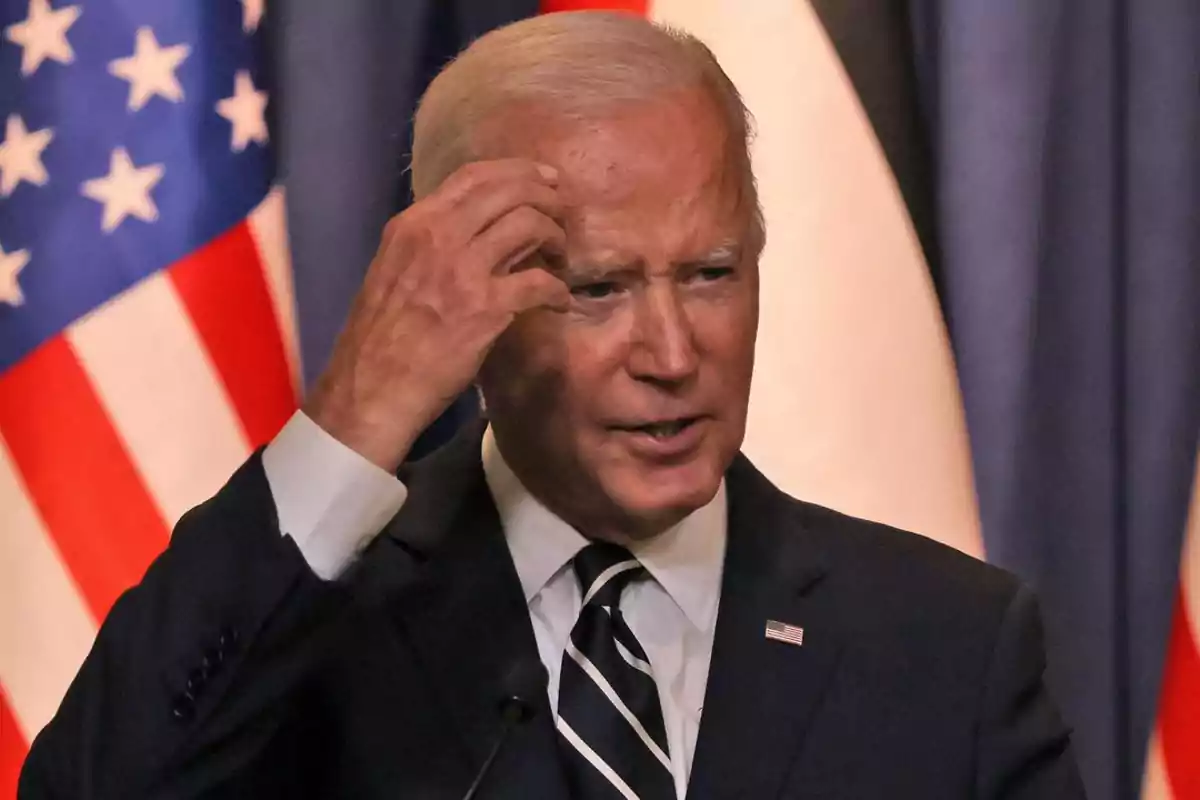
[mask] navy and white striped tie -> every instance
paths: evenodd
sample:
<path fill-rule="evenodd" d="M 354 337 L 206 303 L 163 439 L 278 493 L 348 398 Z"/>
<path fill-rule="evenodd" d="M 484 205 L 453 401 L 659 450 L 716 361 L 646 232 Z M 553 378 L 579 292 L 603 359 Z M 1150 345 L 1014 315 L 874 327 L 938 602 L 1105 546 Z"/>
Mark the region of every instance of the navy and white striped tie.
<path fill-rule="evenodd" d="M 647 655 L 623 619 L 618 605 L 622 590 L 633 580 L 646 577 L 646 570 L 627 550 L 613 544 L 597 542 L 585 547 L 573 561 L 583 595 L 582 609 L 567 644 L 563 659 L 558 700 L 557 729 L 573 800 L 675 800 L 675 792 L 661 705 Z"/>

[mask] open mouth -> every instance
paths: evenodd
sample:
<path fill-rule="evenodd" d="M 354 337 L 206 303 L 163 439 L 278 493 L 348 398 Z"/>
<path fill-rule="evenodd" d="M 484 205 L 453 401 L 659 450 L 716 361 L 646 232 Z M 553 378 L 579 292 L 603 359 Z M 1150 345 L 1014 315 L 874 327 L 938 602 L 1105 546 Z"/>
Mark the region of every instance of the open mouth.
<path fill-rule="evenodd" d="M 698 421 L 698 416 L 667 421 L 658 422 L 624 428 L 626 431 L 642 433 L 659 440 L 669 439 L 682 433 Z"/>

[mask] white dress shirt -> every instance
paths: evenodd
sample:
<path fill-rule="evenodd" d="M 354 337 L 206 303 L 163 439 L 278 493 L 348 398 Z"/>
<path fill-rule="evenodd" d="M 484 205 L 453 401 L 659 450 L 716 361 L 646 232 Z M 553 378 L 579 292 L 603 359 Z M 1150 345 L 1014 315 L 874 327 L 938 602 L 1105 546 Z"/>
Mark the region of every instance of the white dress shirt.
<path fill-rule="evenodd" d="M 727 532 L 726 496 L 723 483 L 714 499 L 669 530 L 648 541 L 623 543 L 648 570 L 650 579 L 633 583 L 624 591 L 620 604 L 626 622 L 648 655 L 662 706 L 677 797 L 684 798 L 700 721 L 711 656 Z M 281 531 L 292 537 L 316 574 L 326 579 L 336 578 L 402 505 L 408 493 L 401 482 L 337 441 L 299 411 L 263 453 L 264 467 L 277 508 Z M 581 608 L 581 591 L 570 562 L 588 541 L 530 494 L 502 458 L 490 428 L 485 433 L 481 455 L 486 480 L 497 507 L 512 557 L 527 601 L 540 658 L 547 670 L 550 708 L 556 708 L 561 665 L 565 646 Z"/>

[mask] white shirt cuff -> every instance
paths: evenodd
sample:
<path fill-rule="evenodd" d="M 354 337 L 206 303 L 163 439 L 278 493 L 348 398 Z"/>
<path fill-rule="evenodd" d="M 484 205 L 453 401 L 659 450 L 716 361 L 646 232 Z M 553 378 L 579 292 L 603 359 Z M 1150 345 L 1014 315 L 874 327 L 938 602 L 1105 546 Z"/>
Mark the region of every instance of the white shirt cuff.
<path fill-rule="evenodd" d="M 380 468 L 333 437 L 301 411 L 297 411 L 263 453 L 263 465 L 276 507 L 281 532 L 294 540 L 312 570 L 322 579 L 331 580 L 337 577 L 400 509 L 407 497 L 407 489 L 395 476 Z"/>

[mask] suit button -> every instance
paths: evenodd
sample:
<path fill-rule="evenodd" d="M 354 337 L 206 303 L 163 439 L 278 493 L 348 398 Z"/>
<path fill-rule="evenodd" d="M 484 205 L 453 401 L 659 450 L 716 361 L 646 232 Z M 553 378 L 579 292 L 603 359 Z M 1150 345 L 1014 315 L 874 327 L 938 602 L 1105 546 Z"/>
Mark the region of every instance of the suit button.
<path fill-rule="evenodd" d="M 237 629 L 227 626 L 220 632 L 218 643 L 218 649 L 225 653 L 233 653 L 239 638 Z"/>
<path fill-rule="evenodd" d="M 206 680 L 216 673 L 223 659 L 218 650 L 214 648 L 209 648 L 204 653 L 199 666 L 199 671 L 205 680 Z"/>
<path fill-rule="evenodd" d="M 191 720 L 194 716 L 195 711 L 194 704 L 194 699 L 184 693 L 177 696 L 173 702 L 172 711 L 172 715 L 175 720 L 179 722 L 185 723 Z"/>
<path fill-rule="evenodd" d="M 215 671 L 223 663 L 225 655 L 223 651 L 217 647 L 209 647 L 204 654 L 204 662 L 208 662 L 210 671 Z"/>
<path fill-rule="evenodd" d="M 196 696 L 204 686 L 207 680 L 207 676 L 198 669 L 189 673 L 185 686 L 186 688 L 186 694 Z"/>

